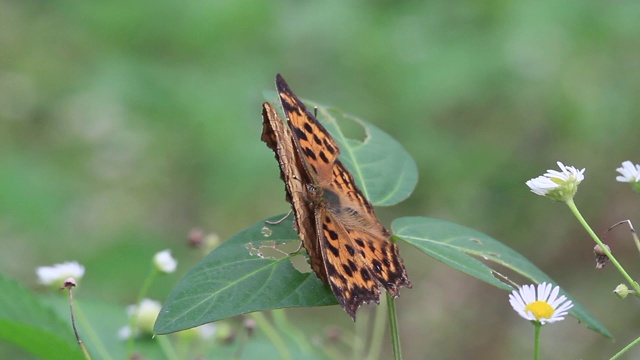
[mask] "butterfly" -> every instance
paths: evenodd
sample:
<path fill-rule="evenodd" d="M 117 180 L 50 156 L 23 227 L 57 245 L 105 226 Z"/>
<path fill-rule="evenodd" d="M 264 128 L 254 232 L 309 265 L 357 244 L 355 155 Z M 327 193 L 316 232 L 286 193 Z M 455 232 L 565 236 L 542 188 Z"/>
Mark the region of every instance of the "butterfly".
<path fill-rule="evenodd" d="M 309 256 L 311 268 L 322 281 L 328 284 L 343 309 L 355 320 L 357 310 L 362 304 L 379 301 L 381 285 L 392 297 L 398 297 L 401 286 L 412 287 L 396 244 L 390 241 L 390 232 L 379 222 L 371 204 L 357 186 L 352 175 L 339 159 L 340 148 L 330 134 L 292 91 L 279 73 L 276 77 L 276 87 L 288 125 L 284 122 L 270 103 L 265 102 L 262 109 L 263 127 L 262 139 L 274 153 L 279 165 L 281 177 L 285 184 L 286 200 L 291 204 L 294 215 L 294 226 Z"/>

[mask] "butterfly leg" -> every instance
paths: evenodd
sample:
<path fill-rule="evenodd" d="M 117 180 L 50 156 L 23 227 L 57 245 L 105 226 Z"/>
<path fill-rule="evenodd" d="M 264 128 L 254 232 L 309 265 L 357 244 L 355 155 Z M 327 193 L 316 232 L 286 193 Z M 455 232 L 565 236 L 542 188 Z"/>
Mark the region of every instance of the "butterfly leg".
<path fill-rule="evenodd" d="M 265 220 L 266 223 L 271 225 L 275 225 L 279 224 L 286 219 L 292 214 L 293 210 L 291 208 L 288 213 L 283 217 L 280 219 L 275 221 L 271 221 Z"/>

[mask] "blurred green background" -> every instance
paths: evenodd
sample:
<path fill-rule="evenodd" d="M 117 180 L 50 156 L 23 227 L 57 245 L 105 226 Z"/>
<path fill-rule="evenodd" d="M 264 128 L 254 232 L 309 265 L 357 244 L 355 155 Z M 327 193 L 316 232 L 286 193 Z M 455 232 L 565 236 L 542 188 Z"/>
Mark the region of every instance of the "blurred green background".
<path fill-rule="evenodd" d="M 224 239 L 266 217 L 288 210 L 273 153 L 260 141 L 262 92 L 273 90 L 274 75 L 281 72 L 299 96 L 335 106 L 374 123 L 398 139 L 415 158 L 421 175 L 414 196 L 396 207 L 377 210 L 384 224 L 399 216 L 421 215 L 453 221 L 485 232 L 527 256 L 600 319 L 616 337 L 615 344 L 570 319 L 543 329 L 542 359 L 599 359 L 608 358 L 637 336 L 638 310 L 635 299 L 619 300 L 610 293 L 621 280 L 612 267 L 595 272 L 591 240 L 565 207 L 532 194 L 523 182 L 554 167 L 557 160 L 588 170 L 575 202 L 599 235 L 620 219 L 638 220 L 638 197 L 627 184 L 615 183 L 615 170 L 624 159 L 639 163 L 638 138 L 640 131 L 640 3 L 636 1 L 335 1 L 67 1 L 3 0 L 0 9 L 0 271 L 36 289 L 35 267 L 76 259 L 88 268 L 78 296 L 131 304 L 155 252 L 169 247 L 180 261 L 179 272 L 153 287 L 151 296 L 162 300 L 184 271 L 199 258 L 184 242 L 191 228 L 200 227 Z M 403 247 L 402 252 L 414 288 L 403 291 L 397 303 L 406 359 L 530 359 L 534 328 L 509 308 L 507 294 Z M 291 317 L 312 335 L 336 324 L 350 329 L 353 325 L 340 307 L 288 311 Z M 628 230 L 622 227 L 608 234 L 613 250 L 634 275 L 638 272 L 638 258 Z M 640 357 L 639 347 L 628 358 Z"/>

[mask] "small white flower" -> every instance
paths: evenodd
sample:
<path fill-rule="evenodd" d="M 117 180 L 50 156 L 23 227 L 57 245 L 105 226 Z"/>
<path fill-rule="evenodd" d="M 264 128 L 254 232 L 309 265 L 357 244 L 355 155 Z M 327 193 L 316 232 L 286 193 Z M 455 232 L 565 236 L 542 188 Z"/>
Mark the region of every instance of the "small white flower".
<path fill-rule="evenodd" d="M 130 327 L 127 325 L 128 326 L 123 326 L 123 327 L 119 329 L 117 335 L 118 339 L 122 340 L 126 340 L 130 338 L 133 335 Z"/>
<path fill-rule="evenodd" d="M 36 272 L 40 283 L 46 285 L 54 285 L 58 287 L 62 286 L 66 279 L 71 277 L 77 281 L 83 277 L 85 268 L 76 261 L 68 262 L 60 264 L 56 264 L 52 266 L 44 266 L 36 268 Z"/>
<path fill-rule="evenodd" d="M 617 182 L 622 182 L 635 183 L 640 182 L 640 165 L 635 165 L 630 161 L 625 161 L 622 163 L 622 167 L 615 169 L 622 175 L 616 177 Z"/>
<path fill-rule="evenodd" d="M 579 170 L 571 166 L 565 166 L 561 161 L 557 163 L 561 171 L 549 169 L 544 175 L 527 181 L 526 184 L 531 190 L 535 194 L 548 197 L 556 201 L 567 201 L 573 198 L 577 190 L 578 185 L 584 180 L 584 173 L 585 169 Z"/>
<path fill-rule="evenodd" d="M 118 338 L 122 339 L 126 339 L 132 336 L 137 336 L 142 333 L 153 334 L 153 330 L 154 324 L 161 309 L 161 305 L 160 302 L 144 298 L 139 304 L 127 306 L 127 312 L 129 319 L 132 319 L 133 330 L 130 326 L 123 326 L 118 332 Z"/>
<path fill-rule="evenodd" d="M 537 293 L 535 285 L 525 285 L 518 290 L 514 290 L 509 296 L 509 301 L 514 310 L 522 317 L 528 320 L 538 322 L 543 325 L 547 323 L 551 323 L 563 320 L 569 309 L 573 307 L 573 303 L 563 295 L 558 297 L 560 289 L 558 286 L 552 288 L 552 284 L 546 283 L 542 283 L 537 286 Z"/>
<path fill-rule="evenodd" d="M 172 273 L 176 270 L 177 266 L 177 261 L 172 257 L 169 249 L 167 249 L 162 251 L 155 254 L 154 257 L 154 263 L 159 270 L 166 273 Z"/>
<path fill-rule="evenodd" d="M 202 325 L 195 328 L 197 331 L 201 339 L 206 340 L 211 339 L 215 335 L 216 329 L 216 324 L 212 323 L 207 323 Z"/>

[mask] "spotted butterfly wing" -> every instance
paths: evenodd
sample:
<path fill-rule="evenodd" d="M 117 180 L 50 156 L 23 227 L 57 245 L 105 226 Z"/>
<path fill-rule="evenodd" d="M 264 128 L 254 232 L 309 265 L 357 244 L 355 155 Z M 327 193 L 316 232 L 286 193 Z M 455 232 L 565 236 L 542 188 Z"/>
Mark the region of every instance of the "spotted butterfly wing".
<path fill-rule="evenodd" d="M 294 227 L 309 255 L 312 268 L 323 282 L 327 282 L 326 273 L 319 250 L 319 243 L 316 232 L 315 218 L 309 203 L 306 199 L 310 196 L 305 185 L 311 182 L 306 172 L 301 172 L 302 167 L 300 158 L 296 151 L 291 132 L 270 103 L 264 102 L 262 111 L 263 127 L 262 139 L 274 152 L 280 168 L 281 178 L 285 182 L 286 199 L 292 206 L 294 213 Z"/>
<path fill-rule="evenodd" d="M 370 203 L 358 188 L 352 176 L 338 158 L 340 148 L 331 136 L 290 89 L 284 79 L 279 74 L 276 78 L 276 86 L 290 129 L 270 122 L 263 132 L 263 139 L 276 154 L 284 181 L 296 184 L 287 184 L 287 199 L 292 205 L 296 219 L 294 224 L 310 256 L 313 269 L 322 280 L 328 283 L 341 305 L 354 320 L 358 308 L 364 303 L 379 302 L 379 286 L 383 286 L 390 295 L 397 297 L 401 286 L 411 287 L 396 245 L 389 240 L 390 234 L 379 222 Z"/>

